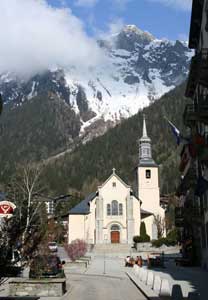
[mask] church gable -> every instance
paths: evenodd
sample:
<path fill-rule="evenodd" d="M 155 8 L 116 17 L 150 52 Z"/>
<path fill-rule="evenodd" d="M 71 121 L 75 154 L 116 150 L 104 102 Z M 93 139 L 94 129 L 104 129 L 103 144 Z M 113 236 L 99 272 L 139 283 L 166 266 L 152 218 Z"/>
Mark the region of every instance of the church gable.
<path fill-rule="evenodd" d="M 113 169 L 113 173 L 111 175 L 99 188 L 99 190 L 103 190 L 110 189 L 115 190 L 116 188 L 128 190 L 130 189 L 130 186 L 125 183 L 115 172 L 115 169 Z"/>

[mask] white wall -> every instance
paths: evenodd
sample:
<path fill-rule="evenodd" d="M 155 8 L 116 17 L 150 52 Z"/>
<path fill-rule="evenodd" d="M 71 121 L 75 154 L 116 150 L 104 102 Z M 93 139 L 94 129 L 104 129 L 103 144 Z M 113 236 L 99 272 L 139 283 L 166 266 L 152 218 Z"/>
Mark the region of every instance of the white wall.
<path fill-rule="evenodd" d="M 158 168 L 156 167 L 139 167 L 138 170 L 138 192 L 139 198 L 142 202 L 142 204 L 141 208 L 151 213 L 156 216 L 159 215 L 163 221 L 165 218 L 165 211 L 160 205 L 160 191 L 159 187 Z M 154 217 L 148 217 L 143 220 L 145 223 L 147 232 L 151 239 L 155 239 L 156 238 L 155 234 L 155 230 Z M 150 170 L 151 172 L 151 178 L 146 178 L 146 170 Z M 166 234 L 165 232 L 164 237 Z"/>
<path fill-rule="evenodd" d="M 69 225 L 68 232 L 68 243 L 72 243 L 70 242 L 76 239 L 85 239 L 85 215 L 69 215 L 69 220 L 68 227 Z"/>

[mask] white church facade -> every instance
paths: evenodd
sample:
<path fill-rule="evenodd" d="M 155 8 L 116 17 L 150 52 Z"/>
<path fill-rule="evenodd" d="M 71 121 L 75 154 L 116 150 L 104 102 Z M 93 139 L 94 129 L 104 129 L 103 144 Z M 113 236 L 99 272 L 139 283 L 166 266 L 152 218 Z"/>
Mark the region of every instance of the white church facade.
<path fill-rule="evenodd" d="M 140 235 L 140 225 L 143 220 L 146 226 L 146 230 L 151 239 L 157 239 L 157 228 L 154 221 L 154 216 L 159 215 L 163 221 L 165 215 L 165 211 L 160 205 L 160 196 L 158 172 L 158 167 L 152 158 L 151 141 L 147 134 L 145 117 L 143 123 L 143 135 L 139 142 L 139 162 L 137 168 L 137 190 L 136 192 L 117 175 L 115 168 L 108 179 L 94 192 L 76 206 L 70 210 L 68 222 L 68 243 L 76 239 L 83 239 L 89 244 L 102 244 L 113 243 L 132 244 L 134 235 Z"/>

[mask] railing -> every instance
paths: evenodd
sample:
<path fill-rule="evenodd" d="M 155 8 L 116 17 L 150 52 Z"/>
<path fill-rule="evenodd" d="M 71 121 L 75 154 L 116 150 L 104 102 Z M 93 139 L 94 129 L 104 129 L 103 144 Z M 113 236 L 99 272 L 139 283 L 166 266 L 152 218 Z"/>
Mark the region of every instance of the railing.
<path fill-rule="evenodd" d="M 205 124 L 208 124 L 208 102 L 206 101 L 201 101 L 197 104 L 190 104 L 186 105 L 185 110 L 183 116 L 183 118 L 185 125 L 190 126 L 191 126 L 197 121 L 201 122 Z"/>
<path fill-rule="evenodd" d="M 182 227 L 182 225 L 184 225 L 187 223 L 194 223 L 198 225 L 198 224 L 200 225 L 202 221 L 202 214 L 199 207 L 176 207 L 175 210 L 175 220 L 176 226 Z"/>

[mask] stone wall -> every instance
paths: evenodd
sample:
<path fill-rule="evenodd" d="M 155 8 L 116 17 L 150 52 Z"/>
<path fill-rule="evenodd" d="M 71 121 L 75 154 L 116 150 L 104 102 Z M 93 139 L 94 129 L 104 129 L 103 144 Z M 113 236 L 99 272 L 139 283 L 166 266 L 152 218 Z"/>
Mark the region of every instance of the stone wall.
<path fill-rule="evenodd" d="M 27 296 L 52 297 L 61 297 L 66 291 L 66 280 L 64 279 L 34 279 L 16 278 L 9 282 L 9 295 L 12 296 Z"/>

